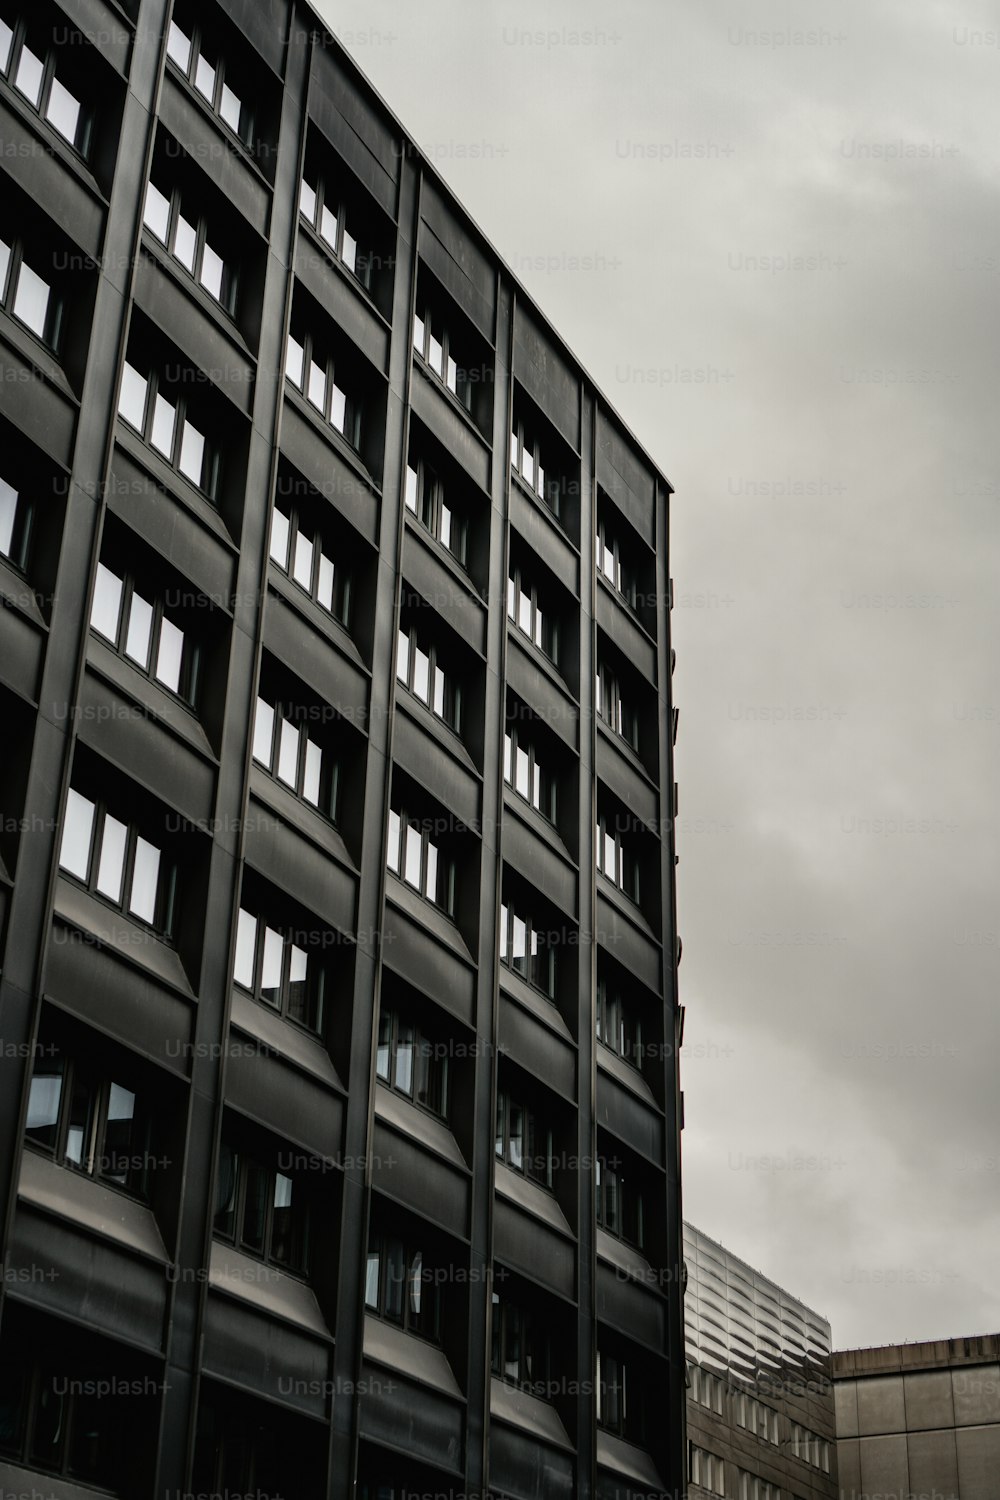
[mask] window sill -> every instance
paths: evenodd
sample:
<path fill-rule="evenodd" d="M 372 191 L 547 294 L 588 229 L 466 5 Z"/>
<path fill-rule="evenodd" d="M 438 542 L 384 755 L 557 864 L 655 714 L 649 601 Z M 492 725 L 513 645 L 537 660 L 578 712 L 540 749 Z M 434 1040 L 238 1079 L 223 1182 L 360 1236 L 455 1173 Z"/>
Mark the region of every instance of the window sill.
<path fill-rule="evenodd" d="M 44 144 L 44 148 L 52 155 L 56 156 L 80 181 L 106 211 L 109 204 L 98 183 L 80 155 L 36 112 L 22 102 L 14 88 L 5 79 L 0 79 L 0 91 L 5 102 L 17 116 Z"/>
<path fill-rule="evenodd" d="M 642 1252 L 627 1242 L 616 1237 L 597 1224 L 596 1229 L 596 1252 L 598 1259 L 647 1289 L 663 1291 L 659 1278 Z"/>
<path fill-rule="evenodd" d="M 433 935 L 439 942 L 457 955 L 468 965 L 474 965 L 474 961 L 455 922 L 430 900 L 422 896 L 387 867 L 386 872 L 386 899 Z"/>
<path fill-rule="evenodd" d="M 67 401 L 78 407 L 79 399 L 70 385 L 56 356 L 44 343 L 13 316 L 4 310 L 0 310 L 0 328 L 6 341 L 22 361 L 41 374 L 49 384 L 56 388 Z"/>
<path fill-rule="evenodd" d="M 562 1040 L 575 1048 L 576 1044 L 555 1002 L 506 965 L 498 963 L 499 981 L 502 992 L 541 1022 Z"/>
<path fill-rule="evenodd" d="M 419 520 L 404 503 L 403 509 L 404 523 L 408 534 L 413 536 L 442 565 L 446 567 L 455 581 L 476 604 L 481 605 L 485 602 L 482 594 L 465 568 L 455 557 Z"/>
<path fill-rule="evenodd" d="M 654 792 L 659 790 L 657 783 L 652 777 L 638 754 L 625 739 L 610 728 L 600 714 L 595 711 L 594 718 L 598 733 L 603 736 L 605 742 L 621 755 L 626 762 L 647 784 Z"/>
<path fill-rule="evenodd" d="M 375 1116 L 385 1124 L 412 1139 L 466 1175 L 470 1175 L 470 1169 L 452 1133 L 446 1124 L 393 1090 L 382 1079 L 377 1079 L 374 1103 Z"/>
<path fill-rule="evenodd" d="M 393 1374 L 408 1378 L 433 1389 L 440 1394 L 464 1404 L 464 1396 L 447 1359 L 441 1349 L 416 1335 L 407 1333 L 366 1312 L 364 1317 L 363 1352 L 364 1358 L 389 1369 Z"/>
<path fill-rule="evenodd" d="M 6 604 L 16 609 L 26 616 L 32 623 L 47 631 L 48 626 L 38 603 L 38 596 L 25 576 L 12 565 L 7 558 L 0 556 L 0 595 Z"/>
<path fill-rule="evenodd" d="M 644 1449 L 598 1426 L 597 1431 L 597 1465 L 639 1483 L 642 1487 L 659 1491 L 664 1489 L 664 1483 L 649 1453 Z"/>
<path fill-rule="evenodd" d="M 217 767 L 218 760 L 195 712 L 144 675 L 92 631 L 88 630 L 86 658 L 90 668 L 167 729 Z"/>
<path fill-rule="evenodd" d="M 345 868 L 352 876 L 357 877 L 358 870 L 351 858 L 341 835 L 332 823 L 317 810 L 279 782 L 255 762 L 251 761 L 250 793 L 280 821 L 288 824 L 326 855 Z"/>
<path fill-rule="evenodd" d="M 662 1116 L 662 1111 L 653 1092 L 639 1070 L 601 1042 L 595 1039 L 595 1052 L 598 1069 L 637 1097 L 645 1104 Z"/>
<path fill-rule="evenodd" d="M 158 455 L 122 417 L 115 415 L 114 442 L 132 460 L 159 489 L 184 505 L 203 525 L 228 546 L 235 556 L 238 549 L 219 511 L 206 495 Z"/>
<path fill-rule="evenodd" d="M 241 354 L 253 363 L 255 357 L 243 336 L 234 317 L 215 299 L 211 297 L 152 233 L 144 223 L 141 228 L 140 249 L 184 294 L 192 299 L 195 303 L 216 326 L 221 334 L 236 344 Z"/>
<path fill-rule="evenodd" d="M 121 959 L 147 972 L 192 1003 L 196 998 L 179 955 L 151 931 L 138 926 L 60 873 L 56 882 L 54 915 L 84 935 L 83 940 L 112 951 Z"/>
<path fill-rule="evenodd" d="M 166 74 L 180 89 L 186 98 L 196 106 L 203 118 L 211 124 L 215 133 L 228 147 L 234 156 L 253 174 L 268 193 L 272 193 L 272 184 L 260 168 L 253 154 L 241 137 L 231 130 L 181 71 L 169 54 L 166 60 Z M 265 59 L 259 58 L 261 64 L 266 67 Z"/>
<path fill-rule="evenodd" d="M 554 1195 L 499 1161 L 495 1160 L 494 1186 L 496 1194 L 543 1223 L 575 1245 L 576 1238 Z"/>
<path fill-rule="evenodd" d="M 326 1342 L 333 1342 L 315 1294 L 308 1284 L 274 1266 L 246 1255 L 232 1247 L 212 1239 L 208 1279 L 211 1289 L 239 1301 L 251 1304 L 257 1312 L 304 1329 Z"/>
<path fill-rule="evenodd" d="M 38 1467 L 29 1470 L 19 1466 L 15 1459 L 0 1459 L 0 1494 L 8 1496 L 38 1497 L 38 1500 L 93 1500 L 97 1497 L 105 1497 L 109 1500 L 116 1500 L 115 1492 L 100 1487 L 82 1483 L 78 1484 L 70 1479 L 56 1476 Z M 39 1484 L 40 1476 L 44 1476 L 45 1489 Z"/>
<path fill-rule="evenodd" d="M 304 235 L 313 248 L 319 251 L 324 261 L 352 290 L 361 300 L 372 315 L 377 318 L 387 335 L 391 333 L 391 323 L 373 299 L 370 292 L 354 274 L 348 270 L 315 229 L 299 210 L 297 219 L 298 231 Z"/>
<path fill-rule="evenodd" d="M 661 942 L 654 932 L 641 907 L 622 892 L 620 888 L 598 872 L 596 876 L 596 889 L 598 897 L 602 897 L 619 911 L 621 915 L 643 934 L 650 941 L 660 948 Z"/>
<path fill-rule="evenodd" d="M 287 375 L 283 375 L 284 398 L 334 450 L 348 465 L 377 498 L 381 499 L 381 490 L 374 477 L 368 469 L 358 450 L 330 423 L 326 420 L 291 381 Z"/>
<path fill-rule="evenodd" d="M 526 1433 L 533 1439 L 550 1444 L 571 1453 L 577 1451 L 552 1404 L 494 1376 L 490 1377 L 490 1417 Z"/>
<path fill-rule="evenodd" d="M 506 617 L 508 640 L 518 643 L 529 660 L 550 679 L 554 686 L 570 700 L 576 708 L 579 701 L 574 692 L 552 661 L 520 628 L 508 613 Z"/>
<path fill-rule="evenodd" d="M 603 588 L 610 600 L 619 608 L 630 625 L 639 632 L 652 650 L 656 651 L 656 641 L 642 622 L 638 614 L 625 597 L 610 582 L 603 573 L 595 569 L 598 586 Z"/>
<path fill-rule="evenodd" d="M 412 367 L 453 413 L 467 428 L 470 434 L 488 453 L 492 453 L 492 446 L 468 411 L 451 391 L 440 377 L 436 376 L 411 344 Z"/>
<path fill-rule="evenodd" d="M 151 1261 L 166 1267 L 170 1259 L 152 1210 L 134 1199 L 80 1172 L 62 1166 L 26 1145 L 22 1157 L 18 1187 L 18 1198 L 44 1213 L 67 1221 L 93 1235 L 109 1239 Z"/>
<path fill-rule="evenodd" d="M 570 548 L 579 560 L 580 550 L 556 513 L 541 496 L 529 486 L 522 476 L 513 466 L 508 465 L 512 487 L 515 485 L 522 496 L 532 503 L 536 511 L 556 533 L 561 541 Z"/>
<path fill-rule="evenodd" d="M 579 868 L 578 862 L 572 857 L 563 841 L 556 825 L 552 823 L 531 804 L 512 789 L 509 783 L 504 782 L 504 810 L 518 817 L 563 860 L 567 862 L 576 872 Z"/>
<path fill-rule="evenodd" d="M 396 707 L 406 713 L 456 761 L 477 780 L 481 780 L 481 775 L 465 746 L 458 732 L 452 729 L 397 678 L 396 683 Z"/>
<path fill-rule="evenodd" d="M 370 671 L 360 654 L 346 626 L 335 616 L 318 604 L 312 597 L 296 584 L 268 557 L 267 585 L 288 604 L 303 614 L 317 631 L 327 637 L 351 663 L 369 677 Z"/>
<path fill-rule="evenodd" d="M 234 1029 L 258 1042 L 264 1051 L 308 1074 L 326 1087 L 341 1094 L 345 1091 L 324 1044 L 319 1038 L 303 1030 L 245 992 L 233 986 L 231 991 L 230 1032 Z"/>

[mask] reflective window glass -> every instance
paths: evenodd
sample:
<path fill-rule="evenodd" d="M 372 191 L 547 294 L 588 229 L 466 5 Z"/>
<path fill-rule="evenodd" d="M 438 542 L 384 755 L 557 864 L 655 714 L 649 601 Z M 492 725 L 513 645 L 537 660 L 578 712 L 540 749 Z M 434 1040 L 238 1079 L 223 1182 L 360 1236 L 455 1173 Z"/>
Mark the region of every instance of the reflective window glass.
<path fill-rule="evenodd" d="M 160 850 L 139 836 L 136 842 L 136 848 L 129 903 L 129 912 L 150 924 L 154 921 L 156 913 L 156 900 L 160 860 Z"/>
<path fill-rule="evenodd" d="M 68 795 L 59 860 L 60 867 L 81 879 L 86 879 L 89 869 L 91 838 L 95 812 L 95 804 L 71 788 Z"/>

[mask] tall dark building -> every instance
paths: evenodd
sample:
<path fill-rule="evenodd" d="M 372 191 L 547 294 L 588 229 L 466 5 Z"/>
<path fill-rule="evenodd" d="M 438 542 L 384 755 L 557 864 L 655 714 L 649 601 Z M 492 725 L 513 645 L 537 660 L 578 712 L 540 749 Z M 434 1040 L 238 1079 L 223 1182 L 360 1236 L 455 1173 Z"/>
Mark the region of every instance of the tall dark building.
<path fill-rule="evenodd" d="M 0 1488 L 5 1493 L 321 1497 L 677 1497 L 684 1492 L 684 1358 L 678 1271 L 681 1263 L 668 484 L 314 13 L 293 0 L 0 0 L 0 595 L 2 989 L 0 993 Z"/>

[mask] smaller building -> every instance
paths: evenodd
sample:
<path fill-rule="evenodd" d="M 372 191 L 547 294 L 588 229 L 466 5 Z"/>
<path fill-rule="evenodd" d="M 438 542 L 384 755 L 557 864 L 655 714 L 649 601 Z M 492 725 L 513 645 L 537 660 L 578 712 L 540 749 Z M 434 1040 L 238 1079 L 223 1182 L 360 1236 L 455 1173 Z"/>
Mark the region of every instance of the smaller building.
<path fill-rule="evenodd" d="M 689 1500 L 837 1500 L 836 1437 L 829 1321 L 691 1225 L 684 1224 L 684 1256 L 687 1279 L 684 1303 L 688 1392 Z"/>
<path fill-rule="evenodd" d="M 840 1500 L 860 1500 L 877 1494 L 883 1500 L 910 1500 L 914 1495 L 930 1500 L 996 1500 L 1000 1495 L 1000 1334 L 840 1351 L 833 1356 Z"/>

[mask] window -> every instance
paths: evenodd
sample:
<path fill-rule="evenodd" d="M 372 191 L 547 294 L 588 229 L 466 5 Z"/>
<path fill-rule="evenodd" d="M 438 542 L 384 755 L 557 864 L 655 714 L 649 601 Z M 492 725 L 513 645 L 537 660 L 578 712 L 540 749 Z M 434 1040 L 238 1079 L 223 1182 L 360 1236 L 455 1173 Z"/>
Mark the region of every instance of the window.
<path fill-rule="evenodd" d="M 325 973 L 318 961 L 302 944 L 314 941 L 314 935 L 274 925 L 241 906 L 238 913 L 234 975 L 234 982 L 261 1001 L 308 1030 L 318 1033 L 324 1028 Z"/>
<path fill-rule="evenodd" d="M 214 1224 L 214 1235 L 254 1257 L 274 1264 L 297 1275 L 306 1276 L 310 1268 L 310 1215 L 306 1192 L 301 1177 L 292 1176 L 237 1149 L 224 1140 L 220 1152 Z"/>
<path fill-rule="evenodd" d="M 137 1093 L 99 1067 L 85 1061 L 68 1058 L 54 1048 L 47 1046 L 36 1064 L 30 1087 L 25 1137 L 29 1143 L 62 1164 L 143 1198 L 148 1196 L 149 1177 L 157 1165 L 150 1152 L 151 1113 Z"/>
<path fill-rule="evenodd" d="M 556 620 L 547 607 L 543 609 L 538 588 L 525 578 L 519 568 L 515 568 L 509 576 L 507 610 L 509 619 L 554 663 L 558 664 L 558 634 Z"/>
<path fill-rule="evenodd" d="M 599 1426 L 630 1441 L 642 1443 L 645 1436 L 645 1426 L 642 1384 L 621 1358 L 599 1349 L 597 1354 L 596 1415 Z"/>
<path fill-rule="evenodd" d="M 803 1461 L 828 1473 L 830 1468 L 830 1454 L 828 1441 L 797 1423 L 791 1423 L 791 1447 L 793 1455 Z"/>
<path fill-rule="evenodd" d="M 722 1379 L 697 1364 L 689 1364 L 688 1369 L 688 1385 L 690 1397 L 705 1408 L 720 1415 L 723 1413 L 724 1386 Z"/>
<path fill-rule="evenodd" d="M 417 630 L 401 628 L 398 633 L 398 644 L 396 669 L 397 679 L 457 733 L 461 731 L 461 692 L 458 684 L 442 665 L 438 648 L 432 644 L 421 644 Z"/>
<path fill-rule="evenodd" d="M 189 414 L 192 404 L 183 390 L 176 390 L 158 371 L 144 375 L 131 363 L 125 362 L 118 404 L 118 414 L 132 427 L 174 468 L 210 498 L 215 495 L 218 485 L 219 453 L 206 437 L 207 414 L 199 416 L 197 426 Z"/>
<path fill-rule="evenodd" d="M 597 713 L 609 727 L 625 741 L 634 751 L 638 751 L 638 718 L 631 703 L 623 697 L 617 676 L 606 664 L 602 664 L 596 676 L 595 693 L 595 704 Z"/>
<path fill-rule="evenodd" d="M 540 498 L 558 515 L 559 509 L 559 481 L 547 477 L 541 447 L 522 422 L 514 422 L 511 436 L 511 466 L 532 492 Z"/>
<path fill-rule="evenodd" d="M 598 976 L 596 997 L 596 1039 L 635 1067 L 641 1066 L 644 1051 L 643 1044 L 642 1022 L 638 1012 L 604 976 Z"/>
<path fill-rule="evenodd" d="M 194 1455 L 193 1486 L 195 1493 L 214 1495 L 290 1496 L 288 1466 L 289 1444 L 279 1437 L 270 1421 L 262 1420 L 253 1409 L 253 1404 L 245 1397 L 237 1410 L 212 1400 L 200 1405 Z M 296 1445 L 296 1468 L 301 1464 L 301 1449 Z"/>
<path fill-rule="evenodd" d="M 691 1481 L 719 1496 L 725 1496 L 724 1459 L 691 1444 L 689 1468 Z"/>
<path fill-rule="evenodd" d="M 365 1289 L 365 1305 L 367 1310 L 401 1327 L 408 1332 L 435 1341 L 439 1339 L 439 1287 L 430 1270 L 425 1268 L 425 1258 L 422 1250 L 393 1236 L 378 1234 L 370 1237 L 367 1258 Z"/>
<path fill-rule="evenodd" d="M 422 313 L 415 313 L 413 328 L 413 347 L 426 364 L 466 408 L 471 404 L 471 386 L 465 369 L 458 364 L 457 348 L 452 337 L 443 325 L 438 313 L 425 306 Z"/>
<path fill-rule="evenodd" d="M 644 1206 L 643 1196 L 633 1176 L 623 1172 L 621 1162 L 599 1155 L 595 1162 L 595 1183 L 596 1223 L 612 1235 L 643 1249 L 645 1237 Z"/>
<path fill-rule="evenodd" d="M 630 606 L 634 611 L 637 603 L 637 586 L 635 573 L 623 557 L 621 545 L 609 528 L 605 520 L 600 519 L 597 526 L 596 545 L 596 565 L 598 573 L 602 575 Z"/>
<path fill-rule="evenodd" d="M 735 1404 L 735 1419 L 737 1425 L 755 1434 L 762 1439 L 776 1445 L 779 1443 L 778 1413 L 744 1391 L 737 1393 Z"/>
<path fill-rule="evenodd" d="M 9 24 L 0 17 L 0 72 L 10 80 L 19 96 L 71 146 L 84 158 L 89 154 L 92 134 L 92 115 L 75 91 L 66 84 L 62 62 L 54 48 L 32 33 L 29 40 L 28 27 L 23 20 Z"/>
<path fill-rule="evenodd" d="M 195 703 L 199 677 L 200 651 L 196 641 L 168 615 L 160 599 L 144 597 L 130 575 L 121 576 L 103 563 L 98 563 L 90 621 L 91 628 L 144 673 L 191 705 Z"/>
<path fill-rule="evenodd" d="M 259 695 L 256 700 L 252 754 L 254 760 L 299 797 L 332 820 L 336 818 L 338 779 L 338 766 L 331 750 L 309 734 L 305 725 L 295 723 L 298 718 L 313 718 L 311 711 L 286 702 L 272 703 Z"/>
<path fill-rule="evenodd" d="M 377 1077 L 388 1086 L 439 1117 L 446 1118 L 448 1095 L 448 1048 L 431 1040 L 413 1021 L 392 1008 L 382 1005 L 379 1017 L 376 1062 Z"/>
<path fill-rule="evenodd" d="M 73 788 L 69 789 L 59 859 L 60 868 L 130 916 L 151 927 L 161 936 L 169 936 L 173 926 L 176 879 L 176 868 L 163 857 L 161 849 L 143 837 L 137 828 L 114 817 L 103 802 L 92 800 Z"/>
<path fill-rule="evenodd" d="M 309 332 L 299 328 L 298 337 L 289 332 L 286 349 L 285 374 L 290 382 L 329 425 L 356 450 L 360 444 L 361 408 L 336 381 L 334 357 Z"/>
<path fill-rule="evenodd" d="M 62 300 L 54 293 L 48 271 L 45 276 L 36 268 L 42 264 L 41 258 L 17 236 L 5 233 L 0 238 L 0 306 L 52 350 L 56 351 L 59 345 L 62 320 Z"/>
<path fill-rule="evenodd" d="M 347 625 L 350 603 L 350 576 L 342 562 L 334 562 L 329 545 L 299 512 L 293 509 L 286 511 L 275 504 L 272 516 L 270 539 L 270 559 L 316 602 L 342 624 Z"/>
<path fill-rule="evenodd" d="M 738 1490 L 739 1500 L 781 1500 L 780 1487 L 771 1483 L 748 1471 L 740 1469 L 738 1473 Z"/>
<path fill-rule="evenodd" d="M 12 483 L 0 474 L 0 554 L 16 568 L 22 571 L 26 568 L 32 521 L 32 508 L 26 496 Z"/>
<path fill-rule="evenodd" d="M 210 42 L 198 25 L 175 19 L 170 22 L 167 49 L 168 57 L 213 111 L 246 146 L 254 144 L 254 122 L 247 83 Z"/>
<path fill-rule="evenodd" d="M 492 1328 L 491 1371 L 494 1376 L 546 1399 L 550 1390 L 550 1339 L 547 1324 L 523 1308 L 492 1293 Z"/>
<path fill-rule="evenodd" d="M 499 934 L 500 948 L 499 958 L 501 963 L 521 975 L 551 999 L 555 994 L 555 939 L 553 935 L 538 928 L 531 918 L 518 912 L 506 904 L 501 905 Z"/>
<path fill-rule="evenodd" d="M 537 1111 L 505 1090 L 500 1090 L 497 1097 L 495 1156 L 514 1170 L 549 1188 L 553 1186 L 553 1137 L 551 1128 L 540 1121 Z"/>
<path fill-rule="evenodd" d="M 102 1492 L 126 1493 L 123 1483 L 123 1448 L 130 1446 L 129 1435 L 141 1417 L 128 1373 L 120 1363 L 68 1366 L 63 1351 L 56 1355 L 39 1357 L 29 1352 L 14 1361 L 5 1358 L 0 1369 L 0 1453 L 34 1469 L 65 1476 L 99 1487 Z M 141 1392 L 144 1381 L 135 1382 Z"/>
<path fill-rule="evenodd" d="M 639 901 L 639 864 L 632 847 L 615 827 L 613 819 L 606 815 L 599 818 L 596 827 L 596 863 L 598 872 L 617 886 L 634 902 Z"/>
<path fill-rule="evenodd" d="M 389 827 L 387 860 L 388 868 L 421 894 L 451 915 L 454 909 L 455 875 L 453 862 L 442 854 L 437 844 L 432 838 L 433 824 L 414 817 L 401 810 L 391 809 L 389 815 Z"/>
<path fill-rule="evenodd" d="M 371 258 L 359 254 L 357 237 L 350 232 L 348 225 L 354 223 L 344 202 L 333 183 L 325 179 L 316 179 L 313 186 L 304 176 L 300 185 L 299 209 L 302 216 L 318 234 L 331 254 L 366 287 L 369 285 Z"/>
<path fill-rule="evenodd" d="M 538 761 L 533 740 L 517 725 L 512 725 L 505 731 L 504 754 L 504 780 L 520 796 L 526 800 L 550 821 L 554 822 L 556 814 L 556 780 Z"/>
<path fill-rule="evenodd" d="M 443 483 L 431 467 L 422 460 L 412 458 L 407 466 L 404 498 L 406 508 L 415 515 L 427 531 L 448 550 L 462 566 L 466 567 L 467 529 L 465 518 L 446 500 Z"/>
<path fill-rule="evenodd" d="M 236 310 L 237 268 L 218 250 L 219 242 L 210 243 L 211 233 L 205 216 L 194 212 L 184 213 L 179 190 L 165 191 L 149 180 L 146 190 L 143 222 L 152 235 L 162 243 L 197 282 L 231 315 Z"/>

